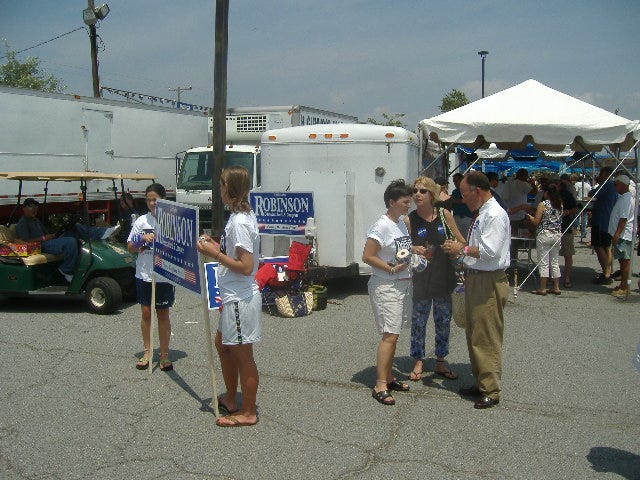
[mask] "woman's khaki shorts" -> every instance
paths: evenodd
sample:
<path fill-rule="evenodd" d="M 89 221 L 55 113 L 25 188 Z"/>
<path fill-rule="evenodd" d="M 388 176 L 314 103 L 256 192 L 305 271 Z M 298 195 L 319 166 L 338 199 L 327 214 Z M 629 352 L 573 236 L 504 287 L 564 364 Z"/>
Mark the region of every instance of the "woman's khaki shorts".
<path fill-rule="evenodd" d="M 412 309 L 412 283 L 411 279 L 396 280 L 388 279 L 375 275 L 371 275 L 368 285 L 368 289 L 373 311 L 375 323 L 380 334 L 385 333 L 399 334 L 403 325 L 407 325 L 410 321 Z"/>

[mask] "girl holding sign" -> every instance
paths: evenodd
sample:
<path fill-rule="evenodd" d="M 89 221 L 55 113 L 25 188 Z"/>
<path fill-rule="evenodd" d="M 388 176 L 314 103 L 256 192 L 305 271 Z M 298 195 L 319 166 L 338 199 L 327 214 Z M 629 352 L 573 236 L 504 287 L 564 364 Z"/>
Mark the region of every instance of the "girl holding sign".
<path fill-rule="evenodd" d="M 261 322 L 262 302 L 261 295 L 254 277 L 258 267 L 259 251 L 259 235 L 256 217 L 249 204 L 250 177 L 246 167 L 233 166 L 223 169 L 220 180 L 220 191 L 222 202 L 232 211 L 219 244 L 206 235 L 201 236 L 197 244 L 198 251 L 212 258 L 219 263 L 218 272 L 218 284 L 223 305 L 221 309 L 218 329 L 216 333 L 215 344 L 219 355 L 226 393 L 217 400 L 230 414 L 217 419 L 217 425 L 223 427 L 251 426 L 257 424 L 256 401 L 259 377 L 253 354 L 253 344 L 261 339 Z M 237 409 L 236 400 L 239 378 L 242 395 L 242 404 Z"/>
<path fill-rule="evenodd" d="M 166 191 L 162 184 L 155 183 L 146 187 L 146 202 L 149 212 L 137 218 L 133 225 L 127 241 L 127 247 L 130 253 L 137 253 L 135 281 L 136 285 L 137 302 L 140 304 L 142 313 L 141 328 L 144 350 L 143 356 L 136 362 L 136 369 L 143 370 L 148 369 L 153 357 L 153 353 L 150 348 L 151 306 L 153 266 L 153 250 L 154 232 L 158 224 L 156 217 L 156 203 L 159 198 L 166 199 Z M 169 343 L 171 332 L 171 326 L 169 316 L 169 308 L 173 305 L 175 294 L 173 284 L 162 282 L 156 282 L 155 308 L 158 321 L 158 330 L 160 354 L 159 366 L 162 371 L 169 371 L 173 369 L 172 363 L 169 359 Z"/>

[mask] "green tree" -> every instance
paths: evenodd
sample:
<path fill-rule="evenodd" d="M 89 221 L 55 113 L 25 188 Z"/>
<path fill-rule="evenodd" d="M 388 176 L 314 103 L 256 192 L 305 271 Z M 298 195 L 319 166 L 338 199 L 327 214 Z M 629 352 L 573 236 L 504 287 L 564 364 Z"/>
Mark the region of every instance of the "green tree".
<path fill-rule="evenodd" d="M 407 128 L 406 125 L 402 122 L 402 118 L 406 115 L 403 113 L 393 113 L 395 114 L 382 113 L 383 120 L 381 121 L 371 117 L 370 116 L 367 120 L 368 123 L 377 125 L 392 126 Z"/>
<path fill-rule="evenodd" d="M 28 57 L 23 63 L 16 59 L 16 52 L 10 49 L 9 45 L 5 39 L 6 63 L 0 66 L 0 85 L 38 90 L 56 93 L 60 93 L 66 88 L 60 80 L 40 69 L 40 60 L 36 57 Z"/>
<path fill-rule="evenodd" d="M 452 89 L 451 91 L 442 98 L 442 102 L 439 108 L 440 108 L 441 112 L 447 112 L 453 110 L 469 103 L 465 93 L 456 89 Z"/>

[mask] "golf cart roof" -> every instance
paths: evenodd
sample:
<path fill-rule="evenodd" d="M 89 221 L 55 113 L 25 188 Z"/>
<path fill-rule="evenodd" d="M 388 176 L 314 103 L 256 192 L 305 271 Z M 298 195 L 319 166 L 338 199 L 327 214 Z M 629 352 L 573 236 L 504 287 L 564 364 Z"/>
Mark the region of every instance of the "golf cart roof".
<path fill-rule="evenodd" d="M 136 181 L 153 180 L 157 177 L 154 175 L 135 173 L 113 173 L 91 172 L 0 172 L 0 179 L 32 181 L 68 181 L 111 180 L 132 180 Z"/>

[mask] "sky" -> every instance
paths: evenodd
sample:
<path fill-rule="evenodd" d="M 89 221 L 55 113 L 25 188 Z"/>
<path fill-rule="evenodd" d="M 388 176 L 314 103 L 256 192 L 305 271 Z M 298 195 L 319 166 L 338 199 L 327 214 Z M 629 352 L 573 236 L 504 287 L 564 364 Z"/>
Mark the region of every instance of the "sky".
<path fill-rule="evenodd" d="M 227 106 L 302 105 L 353 115 L 365 122 L 371 116 L 381 121 L 383 113 L 403 113 L 406 126 L 413 131 L 420 120 L 439 114 L 442 97 L 453 89 L 463 90 L 470 102 L 481 98 L 482 64 L 478 51 L 488 50 L 485 66 L 485 97 L 531 78 L 550 87 L 632 120 L 640 118 L 640 3 L 636 0 L 585 1 L 461 0 L 321 0 L 230 0 L 227 87 Z M 111 13 L 98 24 L 100 85 L 175 100 L 176 92 L 168 89 L 191 86 L 193 90 L 181 92 L 182 101 L 206 106 L 213 103 L 215 0 L 107 0 Z M 0 38 L 8 41 L 12 50 L 20 51 L 83 26 L 82 12 L 87 6 L 87 0 L 0 0 Z M 17 55 L 19 60 L 38 56 L 43 70 L 56 76 L 67 86 L 65 93 L 92 96 L 92 79 L 88 31 L 82 29 Z"/>

